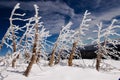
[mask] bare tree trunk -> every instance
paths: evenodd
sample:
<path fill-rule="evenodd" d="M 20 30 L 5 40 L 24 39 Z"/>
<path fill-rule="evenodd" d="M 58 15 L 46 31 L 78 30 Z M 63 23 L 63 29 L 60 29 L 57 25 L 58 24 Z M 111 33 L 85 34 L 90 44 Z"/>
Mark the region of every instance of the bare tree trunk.
<path fill-rule="evenodd" d="M 24 74 L 27 78 L 31 70 L 34 63 L 36 63 L 36 59 L 37 59 L 36 55 L 37 55 L 36 51 L 37 43 L 38 34 L 36 32 L 35 35 L 35 39 L 33 47 L 33 52 L 31 60 L 27 68 L 24 73 Z"/>
<path fill-rule="evenodd" d="M 98 46 L 98 50 L 99 48 L 96 61 L 96 70 L 99 71 L 100 70 L 100 66 L 101 60 L 104 52 L 105 51 L 101 50 L 101 45 L 100 47 L 101 44 L 99 42 Z M 104 49 L 107 43 L 107 41 L 105 37 L 103 48 L 104 46 Z"/>
<path fill-rule="evenodd" d="M 63 50 L 61 50 L 58 55 L 58 58 L 55 62 L 55 64 L 58 64 L 60 62 L 61 54 Z"/>
<path fill-rule="evenodd" d="M 33 54 L 30 62 L 27 68 L 24 73 L 25 76 L 27 77 L 29 74 L 34 63 L 36 63 L 36 58 L 37 60 L 36 55 L 37 55 L 36 50 L 37 45 L 38 35 L 39 34 L 35 33 L 35 39 L 33 47 Z"/>
<path fill-rule="evenodd" d="M 24 74 L 27 78 L 29 74 L 34 63 L 36 63 L 36 58 L 37 60 L 36 55 L 37 55 L 36 50 L 37 42 L 36 44 L 37 39 L 36 38 L 38 37 L 35 37 L 35 42 L 33 48 L 33 54 L 30 62 L 27 68 L 24 73 Z"/>
<path fill-rule="evenodd" d="M 38 63 L 40 60 L 40 53 L 39 51 L 37 57 L 36 62 Z"/>
<path fill-rule="evenodd" d="M 25 44 L 26 42 L 25 47 L 25 52 L 24 56 L 25 54 L 25 58 L 28 64 L 29 61 L 28 60 L 30 59 L 30 55 L 27 51 L 27 47 L 28 39 L 27 41 L 28 36 L 26 34 L 25 40 Z M 23 35 L 22 38 L 20 40 L 20 45 L 22 42 Z"/>
<path fill-rule="evenodd" d="M 40 43 L 38 46 L 39 46 L 39 50 L 37 52 L 37 57 L 36 61 L 37 63 L 41 61 L 40 60 L 41 48 L 42 47 Z"/>
<path fill-rule="evenodd" d="M 24 73 L 25 76 L 27 77 L 29 74 L 31 70 L 34 63 L 36 63 L 37 56 L 36 58 L 37 54 L 37 48 L 38 42 L 37 44 L 38 40 L 38 34 L 39 36 L 38 31 L 38 15 L 37 12 L 35 17 L 36 19 L 35 23 L 36 21 L 35 26 L 35 37 L 33 47 L 33 51 L 32 49 L 33 53 L 32 51 L 33 54 L 30 62 L 27 68 Z"/>
<path fill-rule="evenodd" d="M 54 59 L 55 51 L 57 47 L 57 43 L 55 43 L 55 45 L 52 51 L 51 58 L 50 56 L 49 64 L 47 65 L 52 66 L 54 62 Z"/>
<path fill-rule="evenodd" d="M 30 58 L 30 54 L 26 52 L 25 53 L 24 55 L 27 62 L 28 63 L 30 61 L 28 61 Z"/>
<path fill-rule="evenodd" d="M 100 66 L 102 55 L 103 54 L 99 53 L 97 54 L 96 65 L 96 70 L 99 71 L 100 67 Z"/>
<path fill-rule="evenodd" d="M 19 59 L 19 53 L 12 61 L 12 67 L 15 68 L 17 59 Z"/>
<path fill-rule="evenodd" d="M 16 52 L 16 48 L 15 35 L 14 30 L 12 30 L 12 38 L 13 42 L 12 40 L 13 46 L 13 53 Z M 17 56 L 19 56 L 18 54 L 12 61 L 12 67 L 14 68 L 16 64 L 15 65 L 17 58 L 20 58 Z"/>
<path fill-rule="evenodd" d="M 72 62 L 74 54 L 76 48 L 77 42 L 75 42 L 73 43 L 72 52 L 71 51 L 70 55 L 68 59 L 68 66 L 72 66 L 74 64 Z"/>
<path fill-rule="evenodd" d="M 28 66 L 23 75 L 25 75 L 27 78 L 29 74 L 35 61 L 36 61 L 36 56 L 37 55 L 33 54 L 30 62 Z"/>

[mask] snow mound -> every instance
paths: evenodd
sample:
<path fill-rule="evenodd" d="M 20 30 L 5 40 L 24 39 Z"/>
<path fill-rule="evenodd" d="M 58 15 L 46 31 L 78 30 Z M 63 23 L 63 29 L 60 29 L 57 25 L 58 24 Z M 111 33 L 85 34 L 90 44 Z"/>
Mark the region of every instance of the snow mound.
<path fill-rule="evenodd" d="M 32 68 L 31 72 L 28 77 L 25 77 L 23 74 L 24 71 L 26 66 L 28 65 L 24 64 L 21 64 L 24 66 L 20 66 L 14 69 L 10 67 L 10 69 L 9 67 L 5 73 L 4 71 L 4 75 L 7 74 L 7 77 L 3 80 L 119 80 L 120 76 L 120 72 L 119 70 L 105 71 L 101 71 L 99 72 L 97 71 L 93 68 L 88 67 L 84 68 L 82 68 L 78 66 L 74 66 L 70 67 L 64 64 L 64 65 L 59 64 L 52 67 L 50 67 L 44 64 L 46 64 L 49 62 L 43 61 L 42 60 L 40 64 L 34 64 Z M 113 65 L 117 65 L 117 67 L 120 66 L 119 63 L 120 65 L 120 61 L 111 61 L 115 64 Z M 83 60 L 87 63 L 91 63 L 93 61 L 89 60 Z M 76 60 L 73 62 L 78 63 L 80 62 L 80 60 Z M 65 62 L 66 64 L 66 61 L 63 61 L 63 63 Z"/>

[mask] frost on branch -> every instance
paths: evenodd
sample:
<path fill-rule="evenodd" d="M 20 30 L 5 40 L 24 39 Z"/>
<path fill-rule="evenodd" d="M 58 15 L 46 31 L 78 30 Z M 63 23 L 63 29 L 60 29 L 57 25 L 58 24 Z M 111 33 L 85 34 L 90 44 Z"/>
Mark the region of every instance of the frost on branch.
<path fill-rule="evenodd" d="M 41 55 L 43 54 L 41 53 L 45 53 L 45 44 L 44 44 L 48 36 L 49 37 L 50 36 L 49 33 L 50 32 L 45 30 L 47 29 L 43 26 L 43 22 L 40 22 L 41 17 L 39 17 L 38 12 L 39 10 L 37 5 L 34 5 L 35 10 L 35 14 L 33 18 L 31 19 L 32 23 L 31 21 L 28 25 L 27 23 L 28 27 L 28 31 L 23 35 L 26 35 L 27 40 L 28 40 L 30 41 L 26 43 L 29 44 L 29 42 L 30 42 L 32 50 L 32 54 L 29 65 L 27 67 L 24 73 L 25 76 L 28 76 L 31 70 L 34 63 L 38 63 Z"/>
<path fill-rule="evenodd" d="M 16 10 L 20 8 L 20 3 L 17 3 L 13 10 L 12 9 L 11 15 L 9 19 L 10 23 L 10 25 L 7 31 L 2 40 L 1 46 L 4 44 L 8 45 L 6 46 L 8 47 L 14 51 L 15 52 L 17 48 L 17 42 L 20 38 L 18 35 L 18 34 L 19 31 L 23 31 L 23 27 L 24 29 L 25 27 L 26 26 L 20 27 L 17 25 L 13 24 L 14 20 L 19 20 L 17 21 L 21 20 L 24 21 L 24 19 L 21 19 L 20 16 L 24 16 L 25 14 L 26 13 L 21 14 L 15 13 Z M 15 18 L 18 16 L 20 18 Z M 13 47 L 14 45 L 14 49 Z M 15 17 L 14 18 L 14 16 L 15 16 Z M 11 42 L 11 43 L 10 44 L 10 42 Z M 16 45 L 16 46 L 15 47 L 15 45 Z"/>
<path fill-rule="evenodd" d="M 86 10 L 83 17 L 82 21 L 79 28 L 79 34 L 81 35 L 85 35 L 85 32 L 83 32 L 89 29 L 89 22 L 92 20 L 89 18 L 88 17 L 91 13 Z"/>
<path fill-rule="evenodd" d="M 119 44 L 118 41 L 114 40 L 112 40 L 113 35 L 114 37 L 117 36 L 118 36 L 119 38 L 120 34 L 118 34 L 115 30 L 120 28 L 120 26 L 115 24 L 117 21 L 116 19 L 113 19 L 111 23 L 107 28 L 103 29 L 102 27 L 103 27 L 102 23 L 98 24 L 97 27 L 98 25 L 98 30 L 94 30 L 93 32 L 97 32 L 98 36 L 97 34 L 97 39 L 93 40 L 92 44 L 93 43 L 97 43 L 97 46 L 96 47 L 98 48 L 97 51 L 94 52 L 98 55 L 97 56 L 96 68 L 99 72 L 100 66 L 100 64 L 102 57 L 107 58 L 111 59 L 110 58 L 112 57 L 120 59 L 119 56 L 120 53 L 117 49 L 117 45 Z M 103 40 L 105 41 L 102 41 Z"/>
<path fill-rule="evenodd" d="M 112 38 L 112 36 L 115 36 L 120 37 L 120 34 L 116 32 L 116 29 L 120 29 L 120 26 L 115 24 L 116 22 L 117 24 L 117 20 L 115 19 L 113 19 L 110 26 L 108 26 L 108 27 L 105 31 L 103 35 L 104 35 L 104 43 L 103 47 L 105 52 L 105 57 L 111 55 L 109 56 L 113 56 L 119 59 L 120 59 L 118 55 L 120 52 L 119 52 L 115 49 L 117 49 L 117 46 L 116 45 L 120 44 L 115 42 L 118 42 L 116 40 L 114 41 Z M 110 46 L 111 45 L 113 46 Z M 106 54 L 107 54 L 107 55 L 106 56 Z"/>
<path fill-rule="evenodd" d="M 70 22 L 65 26 L 63 26 L 56 41 L 54 45 L 50 59 L 49 64 L 49 66 L 52 66 L 54 62 L 54 57 L 58 58 L 57 59 L 57 62 L 55 59 L 55 64 L 59 63 L 60 59 L 60 56 L 63 54 L 61 54 L 63 50 L 69 51 L 69 50 L 71 47 L 72 41 L 71 43 L 72 39 L 71 41 L 72 37 L 71 39 L 72 36 L 70 35 L 73 35 L 75 31 L 71 29 L 72 22 Z M 58 53 L 59 56 L 55 56 L 55 52 L 59 52 Z"/>
<path fill-rule="evenodd" d="M 19 47 L 18 41 L 19 43 L 20 37 L 19 32 L 21 31 L 25 31 L 23 30 L 26 26 L 21 27 L 18 25 L 14 24 L 14 21 L 20 21 L 25 22 L 23 21 L 27 21 L 30 19 L 22 19 L 21 17 L 25 16 L 25 13 L 22 14 L 16 13 L 16 9 L 17 11 L 20 7 L 20 3 L 17 3 L 12 11 L 9 19 L 10 25 L 7 31 L 2 40 L 2 42 L 0 46 L 2 47 L 4 44 L 8 47 L 13 51 L 13 53 L 17 51 L 18 51 Z M 15 67 L 16 58 L 14 58 L 12 64 L 13 62 L 12 67 Z"/>
<path fill-rule="evenodd" d="M 92 13 L 90 13 L 86 10 L 83 17 L 82 21 L 79 27 L 78 31 L 76 31 L 74 35 L 72 41 L 73 39 L 73 43 L 72 50 L 69 57 L 68 61 L 68 65 L 71 66 L 73 65 L 72 60 L 74 55 L 77 50 L 77 48 L 82 47 L 84 47 L 85 44 L 83 43 L 82 38 L 82 37 L 86 35 L 85 32 L 86 31 L 89 29 L 89 23 L 87 23 L 91 21 L 90 17 L 89 19 L 88 16 Z"/>

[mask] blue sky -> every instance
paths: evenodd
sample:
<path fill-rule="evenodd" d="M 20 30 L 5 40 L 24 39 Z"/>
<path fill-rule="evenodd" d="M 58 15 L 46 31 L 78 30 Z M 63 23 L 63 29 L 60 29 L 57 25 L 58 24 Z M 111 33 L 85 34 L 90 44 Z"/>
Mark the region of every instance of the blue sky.
<path fill-rule="evenodd" d="M 9 18 L 12 10 L 16 3 L 20 3 L 21 4 L 20 7 L 21 7 L 19 11 L 20 12 L 25 12 L 27 14 L 26 17 L 32 17 L 34 14 L 34 9 L 33 5 L 36 4 L 38 5 L 40 10 L 39 13 L 41 17 L 42 15 L 42 21 L 43 21 L 45 26 L 50 32 L 53 36 L 50 37 L 49 40 L 54 42 L 55 41 L 62 26 L 63 26 L 69 22 L 70 21 L 74 22 L 73 23 L 72 27 L 73 29 L 77 29 L 78 28 L 82 18 L 85 11 L 86 10 L 87 10 L 92 13 L 91 14 L 92 22 L 90 24 L 91 27 L 90 27 L 91 30 L 87 32 L 89 35 L 86 36 L 93 36 L 96 34 L 91 33 L 91 31 L 93 28 L 94 30 L 96 26 L 95 25 L 102 21 L 105 24 L 103 25 L 107 25 L 110 24 L 111 20 L 115 18 L 119 20 L 120 20 L 120 0 L 11 0 L 13 1 L 7 0 L 0 0 L 0 41 L 4 35 L 4 34 L 9 26 Z M 120 30 L 117 30 L 117 32 L 120 32 Z M 0 52 L 4 52 L 2 51 L 0 51 Z"/>

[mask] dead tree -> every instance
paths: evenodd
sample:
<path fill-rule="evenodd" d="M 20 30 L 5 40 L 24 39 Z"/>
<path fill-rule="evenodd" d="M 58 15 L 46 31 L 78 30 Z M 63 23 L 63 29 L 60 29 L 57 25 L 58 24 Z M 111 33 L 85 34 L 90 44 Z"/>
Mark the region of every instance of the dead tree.
<path fill-rule="evenodd" d="M 100 67 L 101 60 L 102 56 L 102 48 L 100 39 L 101 39 L 102 26 L 102 23 L 98 24 L 97 23 L 98 28 L 99 29 L 92 32 L 97 32 L 97 41 L 96 39 L 98 50 L 96 52 L 97 56 L 96 61 L 96 70 L 99 71 Z M 93 42 L 94 42 L 94 41 L 93 40 Z"/>
<path fill-rule="evenodd" d="M 54 64 L 55 50 L 56 52 L 59 48 L 61 51 L 64 45 L 64 50 L 68 44 L 66 43 L 70 43 L 69 39 L 70 40 L 69 38 L 71 33 L 72 35 L 73 30 L 70 30 L 72 23 L 73 22 L 69 22 L 66 26 L 63 26 L 57 39 L 53 47 L 52 53 L 48 64 L 50 66 L 52 66 Z M 59 55 L 61 54 L 57 54 Z M 60 57 L 61 56 L 59 56 L 59 57 Z M 56 61 L 55 60 L 55 62 L 56 62 Z"/>
<path fill-rule="evenodd" d="M 10 25 L 5 35 L 2 40 L 2 42 L 0 46 L 1 49 L 3 45 L 4 44 L 11 49 L 12 49 L 14 55 L 15 51 L 16 53 L 17 51 L 17 43 L 16 43 L 19 39 L 17 34 L 15 34 L 19 32 L 17 31 L 22 31 L 23 27 L 20 27 L 12 23 L 17 20 L 18 21 L 23 21 L 25 20 L 20 18 L 20 17 L 26 15 L 24 14 L 19 14 L 15 12 L 16 10 L 20 8 L 19 4 L 20 6 L 20 3 L 17 3 L 11 13 L 11 15 L 9 19 L 10 23 Z M 14 59 L 12 61 L 12 67 L 15 67 L 16 60 L 19 58 L 19 54 L 16 55 L 18 56 L 15 55 L 17 57 L 13 57 Z M 17 15 L 19 18 L 16 18 Z"/>
<path fill-rule="evenodd" d="M 25 76 L 27 77 L 29 74 L 34 63 L 36 63 L 37 55 L 36 49 L 37 49 L 38 35 L 38 6 L 36 5 L 34 5 L 36 13 L 35 18 L 36 18 L 35 23 L 35 27 L 34 25 L 35 29 L 35 37 L 33 46 L 32 53 L 33 53 L 32 56 L 31 60 L 27 68 L 24 73 Z"/>
<path fill-rule="evenodd" d="M 20 18 L 16 19 L 18 18 L 14 19 L 13 16 L 15 15 L 19 16 L 17 15 L 22 16 L 26 15 L 24 14 L 17 14 L 15 13 L 16 9 L 20 8 L 19 4 L 20 6 L 20 3 L 18 3 L 14 8 L 9 19 L 10 20 L 10 24 L 12 36 L 12 40 L 13 52 L 14 54 L 17 50 L 17 42 L 16 44 L 17 39 L 16 41 L 17 37 L 15 34 L 15 30 L 17 30 L 17 27 L 19 31 L 20 30 L 22 30 L 22 28 L 19 28 L 15 25 L 13 24 L 13 20 L 19 20 L 24 21 L 24 20 Z M 19 54 L 17 54 L 17 55 L 12 61 L 12 66 L 14 69 L 16 62 L 16 60 L 19 59 Z"/>
<path fill-rule="evenodd" d="M 112 40 L 111 40 L 110 36 L 120 36 L 120 34 L 116 33 L 115 29 L 116 29 L 120 28 L 120 26 L 119 25 L 115 25 L 115 21 L 116 23 L 117 21 L 115 18 L 110 25 L 111 26 L 106 27 L 108 28 L 102 29 L 102 24 L 101 22 L 98 26 L 97 24 L 98 28 L 98 30 L 94 30 L 93 32 L 97 32 L 97 39 L 96 39 L 92 42 L 96 42 L 97 44 L 97 46 L 98 50 L 94 52 L 97 54 L 96 63 L 96 70 L 99 71 L 100 70 L 100 66 L 102 58 L 102 57 L 109 58 L 110 58 L 109 55 L 115 55 L 117 58 L 116 53 L 119 52 L 114 49 L 114 48 L 118 47 L 115 45 L 119 43 L 116 43 Z M 101 41 L 103 37 L 104 41 L 104 44 L 100 43 L 103 41 Z M 112 46 L 114 47 L 109 47 L 108 44 L 114 45 Z"/>
<path fill-rule="evenodd" d="M 84 44 L 81 38 L 81 37 L 86 35 L 85 32 L 85 31 L 89 29 L 89 25 L 88 22 L 92 20 L 86 17 L 91 14 L 92 13 L 90 13 L 87 11 L 85 11 L 82 21 L 79 27 L 78 31 L 76 31 L 72 36 L 71 34 L 72 37 L 71 38 L 73 42 L 72 46 L 72 50 L 68 59 L 68 66 L 72 66 L 74 64 L 72 62 L 74 54 L 75 54 L 76 49 L 77 45 L 80 45 L 80 47 L 85 45 Z"/>
<path fill-rule="evenodd" d="M 38 10 L 39 12 L 38 7 L 37 5 L 34 5 L 35 9 L 35 15 L 36 16 L 32 17 L 32 21 L 33 20 L 30 25 L 32 27 L 29 28 L 27 33 L 25 34 L 29 36 L 27 36 L 28 38 L 30 43 L 34 44 L 32 45 L 31 45 L 30 49 L 32 46 L 32 56 L 30 62 L 25 71 L 24 74 L 26 77 L 28 76 L 32 68 L 33 64 L 35 64 L 40 56 L 41 50 L 40 52 L 41 48 L 41 47 L 45 47 L 43 43 L 44 43 L 45 39 L 50 36 L 49 33 L 49 31 L 46 31 L 46 30 L 42 24 L 44 22 L 40 22 L 41 17 L 38 16 Z"/>

